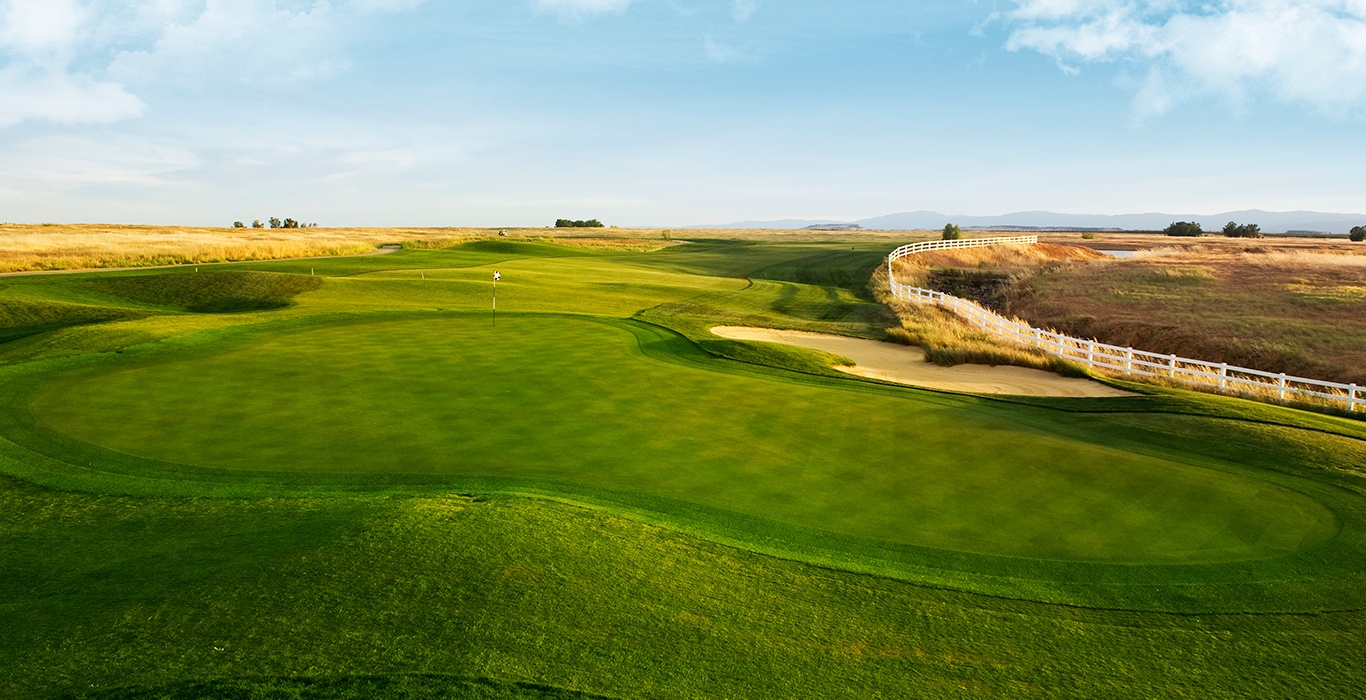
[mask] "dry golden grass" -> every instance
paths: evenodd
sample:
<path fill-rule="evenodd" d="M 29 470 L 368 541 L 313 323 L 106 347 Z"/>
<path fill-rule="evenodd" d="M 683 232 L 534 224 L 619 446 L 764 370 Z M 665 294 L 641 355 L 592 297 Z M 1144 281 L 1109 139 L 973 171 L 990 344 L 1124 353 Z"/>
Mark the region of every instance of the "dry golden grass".
<path fill-rule="evenodd" d="M 415 237 L 404 230 L 386 229 L 253 229 L 104 225 L 0 225 L 0 272 L 147 266 L 367 253 L 380 245 Z"/>
<path fill-rule="evenodd" d="M 930 251 L 901 258 L 894 262 L 897 279 L 900 283 L 922 286 L 929 279 L 931 270 L 949 268 L 1008 276 L 1031 273 L 1039 268 L 1083 261 L 1111 259 L 1106 255 L 1090 248 L 1068 245 L 1039 243 L 1034 245 L 1010 245 Z"/>
<path fill-rule="evenodd" d="M 1018 282 L 1004 311 L 1023 318 L 1037 326 L 1050 327 L 1075 336 L 1157 352 L 1338 382 L 1366 384 L 1366 246 L 1279 249 L 1245 245 L 1239 246 L 1196 246 L 1181 250 L 1161 249 L 1142 252 L 1130 259 L 1113 259 L 1040 272 Z"/>
<path fill-rule="evenodd" d="M 522 240 L 536 240 L 555 243 L 555 244 L 601 252 L 628 252 L 637 253 L 650 252 L 687 243 L 683 240 L 655 238 L 551 236 L 529 236 Z"/>
<path fill-rule="evenodd" d="M 1085 376 L 1086 372 L 1078 366 L 1046 353 L 1041 349 L 1004 341 L 998 337 L 972 325 L 956 314 L 937 305 L 911 303 L 892 298 L 887 280 L 887 268 L 884 264 L 874 274 L 870 287 L 876 299 L 890 307 L 899 319 L 899 326 L 886 329 L 887 340 L 920 347 L 928 360 L 942 366 L 962 364 L 1008 365 L 1047 370 L 1068 376 Z M 898 280 L 905 283 L 898 269 Z"/>
<path fill-rule="evenodd" d="M 888 232 L 839 232 L 752 230 L 640 229 L 466 228 L 353 228 L 247 229 L 177 226 L 75 224 L 0 224 L 0 272 L 85 269 L 225 262 L 365 253 L 383 244 L 400 244 L 408 248 L 441 248 L 476 239 L 497 237 L 501 230 L 512 240 L 553 240 L 558 243 L 591 249 L 636 252 L 653 250 L 682 242 L 690 238 L 771 241 L 862 240 L 903 241 L 926 237 L 928 233 Z"/>

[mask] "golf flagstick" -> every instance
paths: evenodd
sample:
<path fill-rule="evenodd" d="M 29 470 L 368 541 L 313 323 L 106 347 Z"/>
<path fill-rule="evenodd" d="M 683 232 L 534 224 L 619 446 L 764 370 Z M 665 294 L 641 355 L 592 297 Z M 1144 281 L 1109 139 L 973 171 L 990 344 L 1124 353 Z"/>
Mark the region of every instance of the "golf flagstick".
<path fill-rule="evenodd" d="M 492 310 L 493 326 L 496 326 L 496 284 L 501 278 L 499 271 L 495 271 L 493 277 L 493 299 Z"/>

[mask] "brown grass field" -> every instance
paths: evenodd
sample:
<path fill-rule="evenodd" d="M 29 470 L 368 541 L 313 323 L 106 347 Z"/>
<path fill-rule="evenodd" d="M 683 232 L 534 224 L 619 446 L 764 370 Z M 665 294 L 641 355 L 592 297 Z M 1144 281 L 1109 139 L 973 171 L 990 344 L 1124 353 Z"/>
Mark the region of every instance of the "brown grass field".
<path fill-rule="evenodd" d="M 1084 240 L 1079 233 L 1040 233 L 1040 245 L 955 250 L 923 254 L 896 261 L 897 280 L 973 298 L 1006 315 L 1083 338 L 1181 356 L 1346 383 L 1366 384 L 1366 246 L 1337 239 L 1273 237 L 1255 240 L 1214 237 L 1183 239 L 1150 234 L 1099 234 Z M 888 331 L 894 338 L 924 346 L 935 362 L 999 362 L 1044 368 L 1046 359 L 1027 348 L 1006 347 L 937 309 L 894 303 L 904 327 Z M 1132 250 L 1133 258 L 1121 259 L 1093 252 L 1103 250 Z M 972 237 L 1009 234 L 973 232 Z"/>
<path fill-rule="evenodd" d="M 1172 250 L 1141 251 L 1128 260 L 1115 259 L 1045 268 L 1016 282 L 1004 312 L 1080 337 L 1093 337 L 1108 343 L 1332 381 L 1366 384 L 1366 245 L 1349 252 L 1334 247 L 1277 249 L 1260 246 L 1211 245 Z"/>
<path fill-rule="evenodd" d="M 447 227 L 441 228 L 329 228 L 269 229 L 97 224 L 0 224 L 0 273 L 11 272 L 193 264 L 368 253 L 383 244 L 399 244 L 416 248 L 439 248 L 474 239 L 495 237 L 504 229 L 510 237 L 522 240 L 550 240 L 573 246 L 638 252 L 651 250 L 691 238 L 738 239 L 761 241 L 886 240 L 890 243 L 924 238 L 928 234 L 911 232 L 838 232 L 761 230 L 492 228 Z"/>

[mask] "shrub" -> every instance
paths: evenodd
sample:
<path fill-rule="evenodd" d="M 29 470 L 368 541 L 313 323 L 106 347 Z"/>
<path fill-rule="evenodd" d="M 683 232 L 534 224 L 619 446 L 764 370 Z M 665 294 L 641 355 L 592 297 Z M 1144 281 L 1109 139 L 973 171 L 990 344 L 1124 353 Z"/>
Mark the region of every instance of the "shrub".
<path fill-rule="evenodd" d="M 1202 236 L 1203 232 L 1200 224 L 1196 222 L 1174 222 L 1167 227 L 1162 231 L 1169 236 L 1194 237 Z"/>
<path fill-rule="evenodd" d="M 949 222 L 943 229 L 942 240 L 958 240 L 962 238 L 961 228 L 957 225 Z"/>
<path fill-rule="evenodd" d="M 251 228 L 256 229 L 260 229 L 265 228 L 264 224 L 259 220 L 254 220 L 251 225 Z"/>
<path fill-rule="evenodd" d="M 245 228 L 245 224 L 243 222 L 239 221 L 234 221 L 232 225 L 233 228 Z"/>
<path fill-rule="evenodd" d="M 1085 240 L 1093 240 L 1096 238 L 1096 234 L 1090 231 L 1081 233 L 1081 238 Z"/>
<path fill-rule="evenodd" d="M 1262 238 L 1259 225 L 1255 224 L 1240 224 L 1230 221 L 1223 227 L 1222 232 L 1226 237 L 1247 238 Z"/>
<path fill-rule="evenodd" d="M 268 221 L 269 221 L 269 228 L 276 229 L 281 227 L 282 223 L 280 219 L 276 217 L 270 217 Z"/>
<path fill-rule="evenodd" d="M 1350 230 L 1349 239 L 1354 242 L 1360 242 L 1366 239 L 1366 226 L 1355 226 Z"/>

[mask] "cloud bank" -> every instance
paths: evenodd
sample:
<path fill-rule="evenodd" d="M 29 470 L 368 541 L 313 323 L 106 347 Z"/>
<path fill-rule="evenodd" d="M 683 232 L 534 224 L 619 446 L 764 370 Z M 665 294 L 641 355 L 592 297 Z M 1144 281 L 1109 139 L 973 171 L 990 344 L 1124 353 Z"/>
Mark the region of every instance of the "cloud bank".
<path fill-rule="evenodd" d="M 268 88 L 331 77 L 349 65 L 341 53 L 348 30 L 366 15 L 414 10 L 423 0 L 36 0 L 0 0 L 0 128 L 35 119 L 64 124 L 109 123 L 142 115 L 147 106 L 133 88 L 167 84 L 221 87 L 226 83 Z"/>
<path fill-rule="evenodd" d="M 1213 93 L 1227 99 L 1241 110 L 1264 95 L 1286 103 L 1308 105 L 1324 113 L 1341 117 L 1366 114 L 1366 0 L 1216 0 L 1202 4 L 1169 0 L 1017 0 L 1015 9 L 1004 16 L 1013 28 L 1006 45 L 1010 51 L 1033 50 L 1056 59 L 1065 70 L 1074 71 L 1076 63 L 1117 63 L 1141 73 L 1134 102 L 1141 117 L 1164 113 L 1180 102 Z"/>

